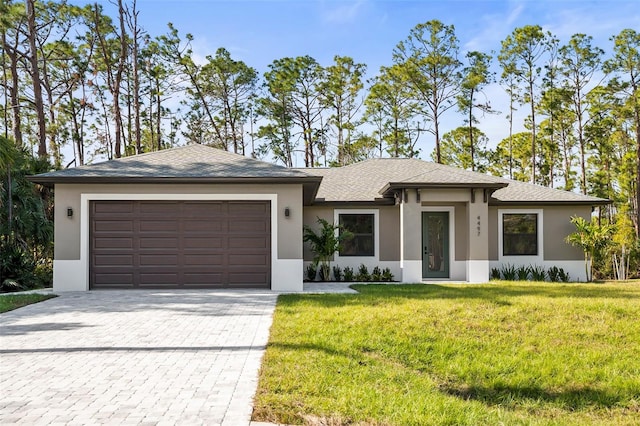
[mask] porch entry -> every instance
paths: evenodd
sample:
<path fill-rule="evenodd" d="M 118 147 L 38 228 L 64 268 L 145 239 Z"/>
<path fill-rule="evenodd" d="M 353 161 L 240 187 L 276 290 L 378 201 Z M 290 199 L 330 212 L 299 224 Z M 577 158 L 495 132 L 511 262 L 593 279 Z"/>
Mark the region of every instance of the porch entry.
<path fill-rule="evenodd" d="M 434 278 L 450 278 L 449 239 L 449 212 L 422 212 L 422 264 L 423 278 L 427 279 Z"/>

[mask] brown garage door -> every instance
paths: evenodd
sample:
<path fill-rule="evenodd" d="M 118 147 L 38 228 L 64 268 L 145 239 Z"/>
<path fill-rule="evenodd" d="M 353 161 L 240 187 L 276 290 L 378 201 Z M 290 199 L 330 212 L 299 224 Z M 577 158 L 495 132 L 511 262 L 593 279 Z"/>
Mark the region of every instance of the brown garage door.
<path fill-rule="evenodd" d="M 271 240 L 270 201 L 92 201 L 90 211 L 90 288 L 95 289 L 118 288 L 270 288 Z"/>

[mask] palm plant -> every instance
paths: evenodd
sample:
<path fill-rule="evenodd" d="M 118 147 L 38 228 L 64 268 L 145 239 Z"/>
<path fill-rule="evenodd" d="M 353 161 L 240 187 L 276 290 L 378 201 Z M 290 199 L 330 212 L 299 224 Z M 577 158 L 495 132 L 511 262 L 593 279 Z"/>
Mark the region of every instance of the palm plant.
<path fill-rule="evenodd" d="M 576 231 L 569 235 L 565 240 L 570 244 L 583 250 L 585 258 L 585 271 L 587 281 L 591 281 L 593 276 L 593 261 L 600 251 L 607 247 L 610 242 L 612 227 L 606 224 L 602 225 L 592 222 L 587 222 L 583 217 L 573 216 L 570 221 L 576 226 Z"/>
<path fill-rule="evenodd" d="M 313 229 L 305 224 L 304 228 L 303 241 L 309 243 L 314 254 L 314 263 L 320 266 L 320 275 L 326 279 L 330 278 L 331 264 L 331 259 L 336 252 L 340 249 L 343 241 L 352 238 L 352 233 L 343 229 L 338 225 L 331 223 L 324 219 L 317 217 L 317 223 L 321 226 L 318 233 Z"/>

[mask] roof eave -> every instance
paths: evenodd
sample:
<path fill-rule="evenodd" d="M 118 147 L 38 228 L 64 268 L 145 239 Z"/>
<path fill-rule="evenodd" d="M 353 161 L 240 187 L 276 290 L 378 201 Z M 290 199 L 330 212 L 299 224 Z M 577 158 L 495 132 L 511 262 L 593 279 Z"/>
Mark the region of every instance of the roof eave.
<path fill-rule="evenodd" d="M 335 200 L 315 199 L 312 204 L 315 206 L 333 206 L 337 207 L 360 206 L 366 206 L 377 205 L 390 206 L 395 205 L 395 198 L 381 197 L 370 200 L 357 200 L 353 201 L 345 200 Z"/>
<path fill-rule="evenodd" d="M 390 182 L 383 187 L 379 192 L 381 195 L 386 196 L 390 195 L 392 190 L 403 189 L 420 189 L 424 188 L 433 189 L 466 189 L 470 188 L 487 189 L 492 189 L 496 190 L 507 187 L 507 183 L 462 183 L 428 183 Z"/>
<path fill-rule="evenodd" d="M 560 200 L 556 201 L 552 200 L 545 200 L 537 201 L 533 200 L 521 201 L 498 200 L 494 198 L 490 198 L 489 205 L 496 206 L 507 206 L 505 205 L 514 206 L 562 206 L 577 205 L 594 206 L 607 205 L 612 203 L 612 201 L 607 199 L 597 200 Z"/>

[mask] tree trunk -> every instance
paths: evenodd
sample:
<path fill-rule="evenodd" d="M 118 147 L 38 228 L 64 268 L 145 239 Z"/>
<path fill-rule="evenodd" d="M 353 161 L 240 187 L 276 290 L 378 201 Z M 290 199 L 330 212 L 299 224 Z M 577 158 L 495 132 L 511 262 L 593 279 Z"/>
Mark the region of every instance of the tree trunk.
<path fill-rule="evenodd" d="M 475 152 L 474 148 L 473 129 L 473 117 L 472 113 L 473 109 L 474 93 L 473 89 L 471 89 L 469 103 L 469 112 L 468 116 L 469 124 L 469 136 L 470 146 L 471 166 L 471 170 L 475 172 L 475 167 L 474 156 Z"/>
<path fill-rule="evenodd" d="M 43 102 L 37 51 L 36 46 L 36 39 L 37 33 L 35 15 L 35 0 L 26 0 L 27 23 L 28 31 L 28 39 L 30 51 L 29 59 L 31 66 L 31 74 L 33 83 L 34 97 L 34 103 L 36 111 L 38 128 L 38 156 L 41 158 L 47 158 L 46 131 L 46 125 Z"/>
<path fill-rule="evenodd" d="M 3 34 L 3 48 L 9 58 L 10 62 L 9 68 L 11 75 L 11 86 L 9 90 L 10 106 L 12 117 L 12 129 L 13 137 L 17 147 L 21 150 L 23 147 L 23 140 L 21 124 L 21 107 L 19 97 L 19 84 L 18 63 L 17 40 L 16 43 L 16 47 L 9 45 L 6 40 L 6 34 Z"/>
<path fill-rule="evenodd" d="M 532 160 L 531 169 L 531 183 L 534 184 L 536 183 L 536 129 L 535 112 L 534 89 L 534 84 L 533 80 L 530 80 L 529 88 L 531 100 L 530 104 L 531 108 L 531 122 L 532 126 L 531 131 L 532 135 L 531 142 L 532 149 L 532 153 L 531 162 Z"/>

